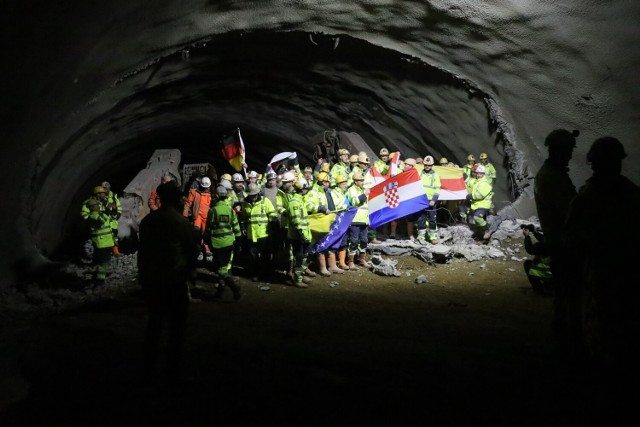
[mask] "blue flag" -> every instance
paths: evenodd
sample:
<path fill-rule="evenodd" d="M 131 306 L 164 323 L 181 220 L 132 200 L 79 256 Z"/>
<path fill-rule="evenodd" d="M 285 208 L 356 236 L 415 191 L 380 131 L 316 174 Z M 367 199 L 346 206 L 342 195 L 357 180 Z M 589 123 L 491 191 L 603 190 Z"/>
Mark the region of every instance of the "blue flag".
<path fill-rule="evenodd" d="M 351 207 L 346 210 L 342 211 L 336 215 L 335 221 L 332 223 L 328 233 L 324 236 L 315 244 L 310 247 L 309 253 L 314 254 L 322 252 L 327 250 L 338 249 L 340 242 L 345 234 L 348 230 L 357 212 L 358 208 L 356 207 Z"/>

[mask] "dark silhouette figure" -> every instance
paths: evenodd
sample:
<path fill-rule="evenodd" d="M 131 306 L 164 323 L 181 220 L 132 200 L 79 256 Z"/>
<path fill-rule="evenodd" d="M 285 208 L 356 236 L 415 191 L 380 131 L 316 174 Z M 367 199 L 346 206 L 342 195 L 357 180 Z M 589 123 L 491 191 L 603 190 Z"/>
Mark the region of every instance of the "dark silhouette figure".
<path fill-rule="evenodd" d="M 179 368 L 185 333 L 189 299 L 187 283 L 193 275 L 199 248 L 193 238 L 192 226 L 181 214 L 181 193 L 174 181 L 159 185 L 157 191 L 162 201 L 160 208 L 152 212 L 141 221 L 139 231 L 140 243 L 138 253 L 139 280 L 148 306 L 149 314 L 145 338 L 145 380 L 151 380 L 156 370 L 161 336 L 165 320 L 168 325 L 168 348 L 167 379 L 170 384 L 179 378 Z"/>
<path fill-rule="evenodd" d="M 577 193 L 575 188 L 568 174 L 568 165 L 576 145 L 576 137 L 580 134 L 576 129 L 572 132 L 562 129 L 558 129 L 551 132 L 545 140 L 549 155 L 535 177 L 534 194 L 541 227 L 545 237 L 545 243 L 550 259 L 551 269 L 554 279 L 554 315 L 553 324 L 558 354 L 563 358 L 572 358 L 571 354 L 578 351 L 579 331 L 579 307 L 570 303 L 579 300 L 576 294 L 578 290 L 572 278 L 571 272 L 566 268 L 568 264 L 567 260 L 563 259 L 566 255 L 562 248 L 563 230 L 570 202 Z"/>
<path fill-rule="evenodd" d="M 585 183 L 571 203 L 566 223 L 566 250 L 571 257 L 571 268 L 580 285 L 581 293 L 583 336 L 587 358 L 590 362 L 610 373 L 617 373 L 618 378 L 631 378 L 638 373 L 638 363 L 640 355 L 640 311 L 638 307 L 640 292 L 637 282 L 638 246 L 640 242 L 640 228 L 631 222 L 627 228 L 606 210 L 606 202 L 612 200 L 621 206 L 620 215 L 636 215 L 640 208 L 640 187 L 621 174 L 622 162 L 626 155 L 623 145 L 614 137 L 602 137 L 593 143 L 587 155 L 587 162 L 591 164 L 593 175 Z"/>

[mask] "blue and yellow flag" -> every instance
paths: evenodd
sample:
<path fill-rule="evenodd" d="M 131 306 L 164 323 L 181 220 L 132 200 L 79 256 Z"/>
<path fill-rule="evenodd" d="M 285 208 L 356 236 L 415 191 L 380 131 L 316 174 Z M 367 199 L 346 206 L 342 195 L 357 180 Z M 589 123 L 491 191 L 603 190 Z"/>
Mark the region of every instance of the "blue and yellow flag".
<path fill-rule="evenodd" d="M 328 230 L 323 236 L 320 233 L 314 235 L 312 227 L 312 233 L 314 237 L 321 236 L 316 243 L 312 244 L 309 253 L 313 254 L 333 249 L 337 249 L 342 238 L 348 230 L 357 212 L 357 207 L 351 207 L 336 214 L 323 215 L 330 218 L 328 219 L 317 218 L 315 226 L 317 230 L 324 230 L 327 224 L 329 225 Z M 312 222 L 311 217 L 316 215 L 313 215 L 309 217 L 310 219 L 310 226 Z"/>

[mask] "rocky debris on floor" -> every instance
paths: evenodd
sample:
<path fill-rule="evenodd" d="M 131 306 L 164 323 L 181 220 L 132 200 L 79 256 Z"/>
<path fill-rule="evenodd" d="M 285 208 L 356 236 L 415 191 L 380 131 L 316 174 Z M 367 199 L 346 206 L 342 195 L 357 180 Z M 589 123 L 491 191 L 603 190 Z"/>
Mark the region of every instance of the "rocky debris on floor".
<path fill-rule="evenodd" d="M 400 277 L 401 275 L 400 271 L 396 267 L 398 261 L 390 259 L 384 259 L 380 254 L 376 254 L 371 257 L 372 271 L 373 273 L 384 276 L 391 276 Z"/>
<path fill-rule="evenodd" d="M 420 275 L 415 279 L 414 283 L 419 284 L 424 284 L 428 282 L 427 276 L 425 275 Z"/>
<path fill-rule="evenodd" d="M 464 224 L 442 227 L 438 230 L 439 238 L 436 244 L 422 244 L 415 240 L 409 240 L 389 239 L 377 244 L 370 243 L 369 246 L 373 254 L 382 254 L 390 256 L 402 256 L 409 255 L 417 257 L 427 263 L 446 263 L 455 259 L 463 259 L 467 261 L 477 261 L 485 259 L 496 259 L 501 258 L 505 260 L 516 252 L 521 245 L 516 243 L 515 248 L 509 246 L 511 240 L 523 237 L 521 226 L 531 224 L 539 228 L 539 223 L 536 217 L 525 220 L 510 218 L 498 215 L 493 215 L 488 218 L 490 237 L 488 241 L 483 239 L 478 240 L 474 235 L 474 231 L 468 225 Z"/>

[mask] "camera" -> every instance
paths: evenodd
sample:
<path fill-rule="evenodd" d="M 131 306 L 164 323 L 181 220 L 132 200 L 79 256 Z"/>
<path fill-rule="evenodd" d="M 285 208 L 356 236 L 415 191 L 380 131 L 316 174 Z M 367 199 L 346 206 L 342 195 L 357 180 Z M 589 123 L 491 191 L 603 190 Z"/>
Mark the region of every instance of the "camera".
<path fill-rule="evenodd" d="M 520 228 L 524 230 L 524 229 L 528 229 L 530 232 L 534 232 L 535 230 L 535 226 L 532 224 L 522 224 L 521 223 Z"/>

